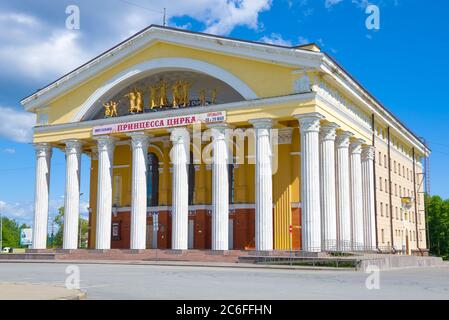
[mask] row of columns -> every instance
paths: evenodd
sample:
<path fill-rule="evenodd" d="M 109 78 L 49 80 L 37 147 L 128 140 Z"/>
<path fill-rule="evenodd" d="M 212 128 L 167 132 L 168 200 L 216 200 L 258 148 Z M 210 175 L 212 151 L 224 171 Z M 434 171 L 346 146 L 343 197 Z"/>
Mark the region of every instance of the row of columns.
<path fill-rule="evenodd" d="M 374 204 L 373 147 L 367 145 L 362 148 L 363 140 L 351 140 L 351 132 L 337 132 L 338 126 L 332 123 L 321 125 L 322 116 L 316 113 L 296 116 L 300 124 L 301 141 L 302 249 L 306 251 L 338 250 L 355 249 L 375 246 Z M 256 138 L 255 185 L 256 211 L 255 216 L 255 240 L 256 250 L 273 250 L 272 154 L 270 130 L 273 122 L 269 119 L 258 119 L 249 121 L 254 126 Z M 182 250 L 188 249 L 188 166 L 190 155 L 190 136 L 186 128 L 170 129 L 172 146 L 171 157 L 173 165 L 172 194 L 172 248 Z M 228 187 L 228 164 L 229 152 L 226 140 L 226 124 L 211 125 L 213 142 L 212 187 L 212 250 L 228 250 L 228 220 L 229 210 Z M 147 153 L 150 136 L 142 132 L 131 133 L 132 159 L 131 239 L 130 244 L 131 249 L 145 249 L 147 195 Z M 112 182 L 113 158 L 116 139 L 110 136 L 97 137 L 98 159 L 98 177 L 96 243 L 96 249 L 109 249 L 111 244 Z M 67 160 L 63 249 L 76 249 L 78 245 L 78 227 L 79 215 L 81 142 L 76 140 L 66 140 L 66 159 Z M 36 147 L 36 182 L 33 248 L 42 249 L 46 247 L 51 146 L 39 143 Z"/>
<path fill-rule="evenodd" d="M 301 138 L 301 176 L 302 250 L 314 252 L 337 250 L 341 251 L 360 250 L 371 250 L 375 248 L 374 171 L 374 146 L 363 145 L 364 141 L 360 139 L 352 139 L 353 133 L 346 131 L 336 131 L 340 127 L 333 123 L 320 124 L 324 116 L 317 113 L 311 113 L 297 116 L 300 126 Z"/>

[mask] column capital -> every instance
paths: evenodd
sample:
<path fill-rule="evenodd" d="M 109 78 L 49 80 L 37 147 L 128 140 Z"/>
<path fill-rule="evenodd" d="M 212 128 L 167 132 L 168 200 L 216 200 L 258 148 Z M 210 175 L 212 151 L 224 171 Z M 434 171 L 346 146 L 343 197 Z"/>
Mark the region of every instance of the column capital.
<path fill-rule="evenodd" d="M 223 123 L 212 123 L 214 124 L 209 124 L 208 123 L 207 128 L 211 130 L 211 136 L 215 139 L 225 139 L 226 137 L 226 130 L 233 128 L 228 125 Z"/>
<path fill-rule="evenodd" d="M 356 139 L 352 141 L 351 142 L 349 147 L 350 149 L 350 153 L 352 154 L 361 153 L 362 145 L 365 141 L 362 139 Z"/>
<path fill-rule="evenodd" d="M 171 128 L 167 130 L 170 132 L 170 141 L 172 141 L 172 143 L 184 143 L 186 139 L 187 140 L 189 141 L 190 139 L 190 134 L 189 130 L 185 127 L 178 127 L 174 128 Z"/>
<path fill-rule="evenodd" d="M 82 145 L 83 145 L 82 141 L 75 139 L 70 139 L 66 140 L 62 140 L 61 143 L 62 141 L 65 145 L 65 151 L 66 155 L 73 154 L 79 154 L 81 153 Z"/>
<path fill-rule="evenodd" d="M 273 120 L 268 118 L 261 118 L 259 119 L 252 119 L 248 120 L 249 123 L 253 125 L 254 128 L 259 129 L 271 129 L 273 125 Z"/>
<path fill-rule="evenodd" d="M 362 151 L 361 155 L 362 157 L 362 161 L 369 160 L 374 160 L 375 152 L 375 147 L 371 145 L 367 145 L 362 147 Z"/>
<path fill-rule="evenodd" d="M 328 123 L 321 125 L 320 132 L 320 138 L 322 141 L 326 140 L 330 140 L 334 141 L 336 137 L 336 130 L 340 127 L 335 123 Z"/>
<path fill-rule="evenodd" d="M 52 152 L 52 146 L 48 143 L 35 143 L 34 146 L 36 154 L 36 157 L 42 157 L 51 156 Z"/>
<path fill-rule="evenodd" d="M 152 136 L 153 135 L 149 135 L 143 132 L 135 132 L 127 134 L 127 136 L 131 137 L 131 145 L 133 149 L 140 148 L 148 148 L 150 140 L 150 139 Z"/>
<path fill-rule="evenodd" d="M 319 132 L 320 128 L 320 120 L 324 119 L 324 116 L 317 112 L 311 112 L 313 113 L 308 113 L 296 115 L 293 116 L 298 120 L 300 127 L 300 131 L 303 132 Z"/>
<path fill-rule="evenodd" d="M 107 150 L 112 148 L 118 140 L 117 138 L 111 136 L 107 136 L 107 135 L 105 136 L 101 136 L 94 138 L 97 142 L 99 151 L 106 149 L 108 149 Z"/>
<path fill-rule="evenodd" d="M 344 148 L 348 148 L 350 143 L 350 139 L 353 135 L 354 134 L 349 131 L 339 131 L 341 132 L 337 132 L 336 142 L 336 146 L 339 147 Z"/>

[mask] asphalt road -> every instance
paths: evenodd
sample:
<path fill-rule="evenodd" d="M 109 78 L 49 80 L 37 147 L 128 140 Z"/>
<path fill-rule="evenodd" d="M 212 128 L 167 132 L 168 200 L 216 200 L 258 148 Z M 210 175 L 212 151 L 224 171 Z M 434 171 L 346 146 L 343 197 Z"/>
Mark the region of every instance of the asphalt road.
<path fill-rule="evenodd" d="M 367 289 L 366 281 L 369 274 L 363 272 L 347 271 L 286 270 L 234 268 L 204 267 L 135 265 L 107 265 L 79 264 L 80 288 L 87 292 L 87 299 L 449 299 L 449 266 L 434 268 L 408 269 L 379 272 L 379 289 Z M 52 284 L 64 286 L 69 275 L 69 284 L 73 284 L 74 268 L 66 275 L 66 264 L 26 263 L 0 263 L 0 282 L 20 282 Z M 370 284 L 376 284 L 375 278 L 371 278 Z"/>

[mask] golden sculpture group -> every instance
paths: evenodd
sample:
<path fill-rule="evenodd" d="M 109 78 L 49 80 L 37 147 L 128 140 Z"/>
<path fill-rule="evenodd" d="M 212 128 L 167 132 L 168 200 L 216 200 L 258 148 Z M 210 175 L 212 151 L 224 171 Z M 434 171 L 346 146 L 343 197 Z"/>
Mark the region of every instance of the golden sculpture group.
<path fill-rule="evenodd" d="M 191 103 L 189 94 L 190 94 L 191 83 L 186 80 L 178 80 L 171 85 L 172 101 L 170 102 L 167 96 L 169 85 L 165 80 L 162 79 L 149 87 L 149 109 L 162 108 L 171 106 L 172 108 L 187 107 Z M 142 113 L 144 110 L 144 91 L 135 88 L 123 96 L 129 99 L 129 113 Z M 105 117 L 112 117 L 117 116 L 117 110 L 118 102 L 111 101 L 107 103 L 103 103 Z M 198 97 L 198 102 L 200 106 L 205 106 L 207 103 L 207 89 L 200 89 Z M 214 89 L 210 93 L 210 103 L 215 105 L 218 90 Z"/>

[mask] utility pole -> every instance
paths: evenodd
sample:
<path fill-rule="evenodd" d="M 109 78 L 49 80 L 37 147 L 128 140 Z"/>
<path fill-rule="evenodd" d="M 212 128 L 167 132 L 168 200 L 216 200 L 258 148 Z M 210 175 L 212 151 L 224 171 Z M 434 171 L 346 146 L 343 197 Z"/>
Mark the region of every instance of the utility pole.
<path fill-rule="evenodd" d="M 164 8 L 163 11 L 163 26 L 166 26 L 166 8 Z"/>

